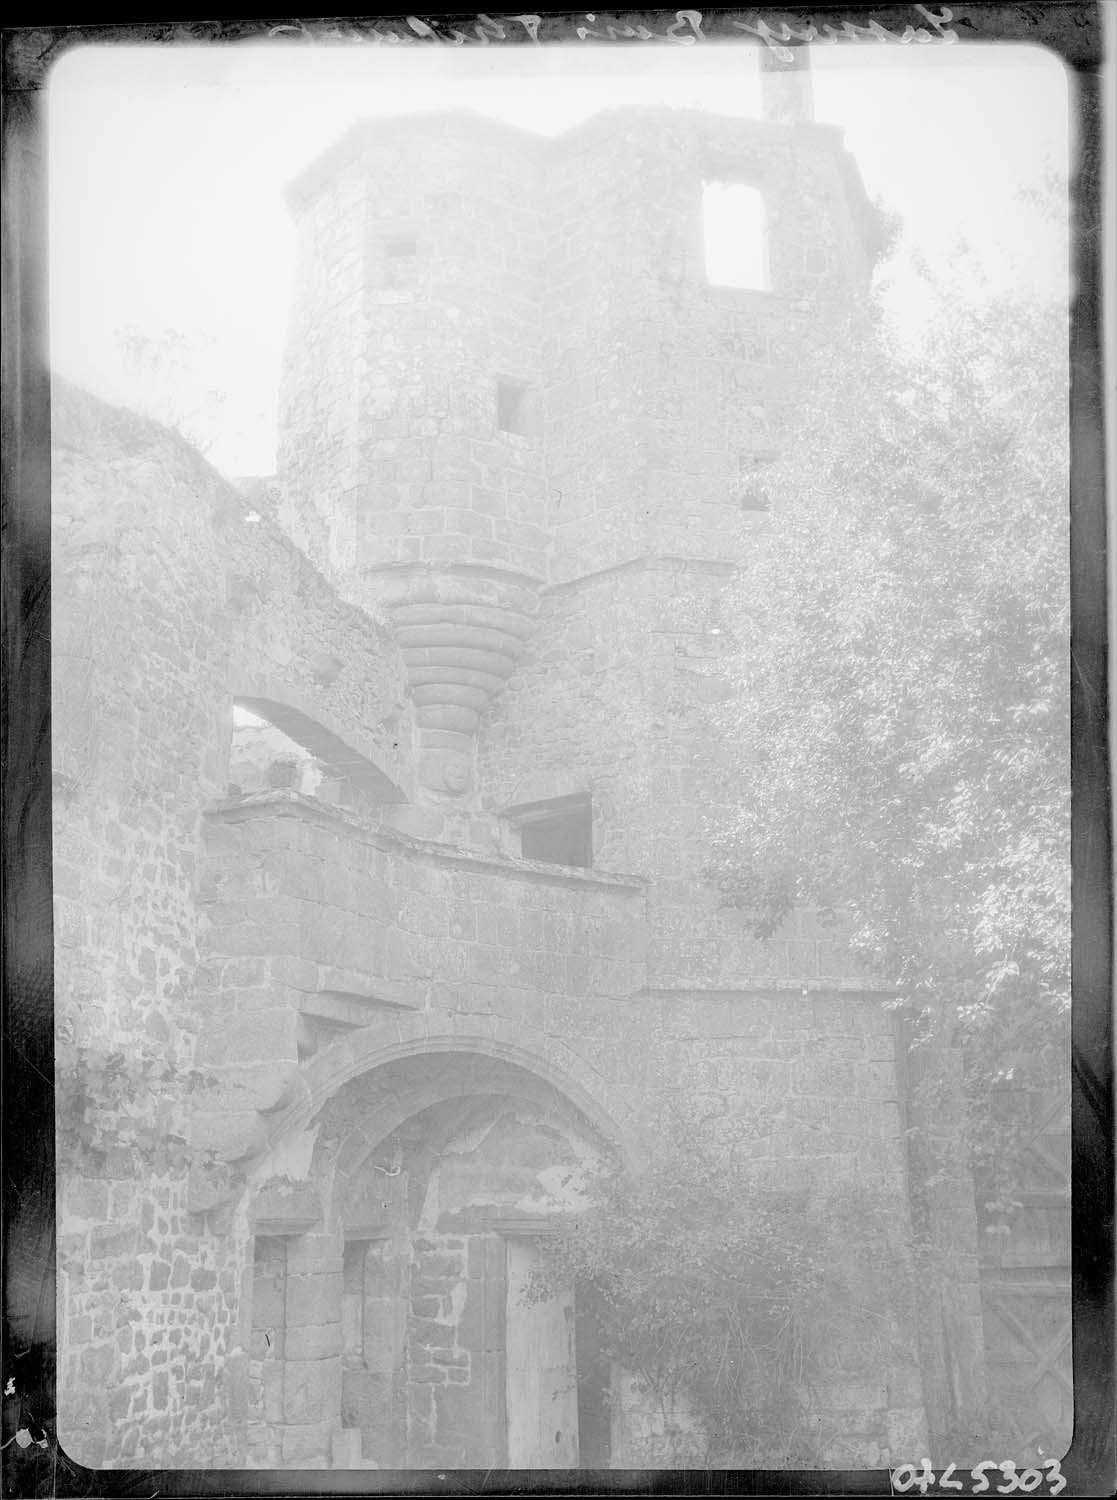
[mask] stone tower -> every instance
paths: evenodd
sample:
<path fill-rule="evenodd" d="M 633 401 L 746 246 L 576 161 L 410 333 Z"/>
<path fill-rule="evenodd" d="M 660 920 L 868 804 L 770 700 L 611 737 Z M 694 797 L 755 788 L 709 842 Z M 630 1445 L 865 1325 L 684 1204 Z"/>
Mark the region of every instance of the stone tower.
<path fill-rule="evenodd" d="M 730 563 L 741 543 L 739 480 L 775 446 L 797 353 L 823 318 L 849 315 L 865 292 L 875 246 L 876 223 L 838 131 L 802 120 L 804 83 L 773 78 L 767 86 L 777 119 L 754 123 L 682 111 L 626 109 L 603 114 L 553 140 L 461 111 L 372 120 L 356 128 L 292 184 L 288 199 L 298 227 L 298 278 L 283 387 L 280 473 L 289 528 L 354 603 L 387 608 L 404 652 L 421 740 L 419 780 L 429 793 L 460 795 L 476 780 L 476 728 L 519 661 L 538 615 L 541 591 L 652 555 Z M 745 288 L 709 285 L 704 264 L 702 193 L 709 184 L 750 186 L 764 207 L 763 285 Z"/>

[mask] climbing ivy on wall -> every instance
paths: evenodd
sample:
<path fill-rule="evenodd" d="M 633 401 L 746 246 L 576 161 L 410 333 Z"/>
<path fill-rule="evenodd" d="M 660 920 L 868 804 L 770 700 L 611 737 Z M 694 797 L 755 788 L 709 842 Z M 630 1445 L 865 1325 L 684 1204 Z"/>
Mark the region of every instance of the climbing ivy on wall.
<path fill-rule="evenodd" d="M 138 1164 L 149 1170 L 185 1171 L 195 1164 L 199 1155 L 191 1150 L 184 1134 L 183 1110 L 196 1093 L 214 1082 L 213 1076 L 195 1068 L 181 1070 L 158 1049 L 133 1043 L 119 1049 L 79 1044 L 61 1037 L 56 1044 L 56 1126 L 59 1157 L 67 1168 L 77 1172 L 114 1163 L 132 1172 Z"/>

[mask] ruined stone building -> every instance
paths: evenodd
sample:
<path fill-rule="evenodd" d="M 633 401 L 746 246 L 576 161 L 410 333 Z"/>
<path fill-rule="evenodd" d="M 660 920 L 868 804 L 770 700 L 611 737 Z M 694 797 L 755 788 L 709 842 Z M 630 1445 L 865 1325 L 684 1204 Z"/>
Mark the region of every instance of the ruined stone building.
<path fill-rule="evenodd" d="M 672 110 L 614 109 L 550 139 L 460 111 L 373 120 L 354 129 L 290 185 L 299 263 L 282 387 L 279 474 L 266 484 L 232 486 L 168 431 L 61 386 L 54 406 L 56 983 L 59 1038 L 79 1051 L 123 1052 L 145 1128 L 102 1132 L 59 1176 L 59 1441 L 74 1460 L 94 1466 L 621 1467 L 646 1460 L 650 1428 L 637 1394 L 579 1338 L 576 1307 L 520 1299 L 536 1232 L 606 1149 L 646 1160 L 661 1105 L 676 1097 L 718 1119 L 767 1103 L 774 1123 L 756 1151 L 781 1178 L 871 1181 L 908 1224 L 903 1057 L 893 1019 L 826 926 L 804 913 L 766 943 L 702 881 L 708 702 L 728 633 L 722 598 L 737 561 L 770 524 L 751 478 L 773 452 L 805 340 L 863 305 L 878 244 L 878 223 L 838 131 L 777 96 L 760 122 Z M 917 1461 L 936 1423 L 1018 1368 L 998 1341 L 971 1192 L 954 1217 L 952 1296 L 931 1317 L 896 1313 L 890 1362 L 844 1372 L 819 1399 L 835 1468 Z M 734 191 L 752 207 L 753 256 L 737 285 L 720 285 L 707 266 L 703 207 Z M 1037 1355 L 1026 1368 L 1035 1400 L 1056 1426 L 1069 1410 L 1062 1367 Z M 1028 1284 L 1059 1280 L 1042 1242 Z M 101 1117 L 79 1066 L 75 1108 Z"/>

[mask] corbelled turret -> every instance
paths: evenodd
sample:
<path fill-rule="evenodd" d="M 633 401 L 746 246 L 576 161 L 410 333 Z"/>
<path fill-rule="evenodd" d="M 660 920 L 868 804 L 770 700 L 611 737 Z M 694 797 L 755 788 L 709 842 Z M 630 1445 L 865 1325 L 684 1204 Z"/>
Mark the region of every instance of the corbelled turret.
<path fill-rule="evenodd" d="M 549 139 L 463 111 L 416 114 L 360 124 L 289 188 L 299 232 L 299 266 L 282 397 L 280 468 L 287 526 L 354 603 L 384 609 L 399 631 L 420 733 L 419 777 L 429 796 L 462 796 L 469 790 L 479 721 L 517 667 L 545 588 L 652 555 L 731 561 L 740 554 L 744 487 L 753 468 L 777 447 L 805 344 L 831 313 L 845 318 L 860 302 L 874 254 L 875 220 L 837 130 L 810 122 L 810 80 L 798 65 L 765 70 L 766 120 L 725 119 L 691 110 L 621 108 Z M 742 242 L 710 257 L 708 204 L 718 203 Z M 747 220 L 733 204 L 756 204 Z"/>

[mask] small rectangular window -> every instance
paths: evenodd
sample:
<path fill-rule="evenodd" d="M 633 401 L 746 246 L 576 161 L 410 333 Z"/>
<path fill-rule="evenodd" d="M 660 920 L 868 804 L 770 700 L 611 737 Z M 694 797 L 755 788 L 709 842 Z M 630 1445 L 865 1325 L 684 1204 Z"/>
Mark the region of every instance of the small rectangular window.
<path fill-rule="evenodd" d="M 580 868 L 592 868 L 592 808 L 588 800 L 548 812 L 542 812 L 521 822 L 521 850 L 523 858 Z"/>
<path fill-rule="evenodd" d="M 772 507 L 771 476 L 767 471 L 777 456 L 772 452 L 751 452 L 738 455 L 737 466 L 736 496 L 741 510 L 755 512 L 768 512 Z"/>
<path fill-rule="evenodd" d="M 414 234 L 401 233 L 384 237 L 384 252 L 390 258 L 402 258 L 416 256 L 418 248 L 417 238 Z"/>
<path fill-rule="evenodd" d="M 703 185 L 702 207 L 706 274 L 710 285 L 749 290 L 766 290 L 769 286 L 766 213 L 763 196 L 756 187 L 741 182 L 708 182 Z"/>
<path fill-rule="evenodd" d="M 498 377 L 497 382 L 496 402 L 497 406 L 497 424 L 499 429 L 511 433 L 526 435 L 528 431 L 528 387 L 525 382 L 507 377 Z"/>

